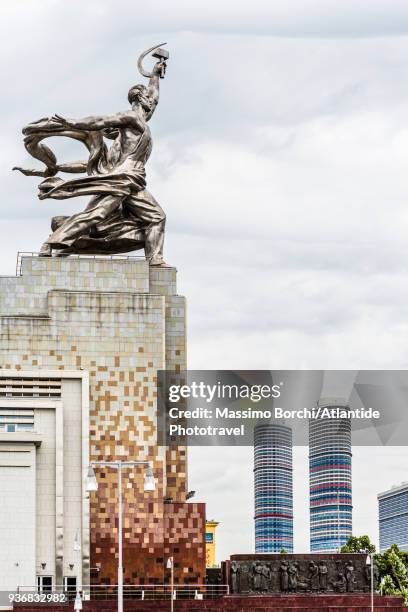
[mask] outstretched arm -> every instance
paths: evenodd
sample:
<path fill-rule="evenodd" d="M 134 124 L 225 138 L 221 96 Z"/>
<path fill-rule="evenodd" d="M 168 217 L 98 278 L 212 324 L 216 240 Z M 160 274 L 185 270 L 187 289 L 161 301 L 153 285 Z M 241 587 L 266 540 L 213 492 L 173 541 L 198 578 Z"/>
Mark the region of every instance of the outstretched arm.
<path fill-rule="evenodd" d="M 65 118 L 57 114 L 52 117 L 52 122 L 63 127 L 80 130 L 101 130 L 107 128 L 114 128 L 132 126 L 142 131 L 143 127 L 134 113 L 128 112 L 122 112 L 111 115 L 103 116 L 91 116 L 79 119 Z"/>

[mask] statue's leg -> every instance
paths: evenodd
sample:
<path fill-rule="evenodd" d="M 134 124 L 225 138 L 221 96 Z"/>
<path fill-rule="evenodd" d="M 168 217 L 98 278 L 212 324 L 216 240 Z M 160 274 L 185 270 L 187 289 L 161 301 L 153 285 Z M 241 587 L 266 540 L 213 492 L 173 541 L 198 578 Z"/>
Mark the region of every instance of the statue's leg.
<path fill-rule="evenodd" d="M 83 212 L 75 214 L 70 217 L 58 228 L 51 234 L 46 243 L 53 248 L 66 248 L 71 246 L 79 236 L 83 235 L 89 232 L 91 228 L 107 218 L 111 214 L 121 205 L 122 198 L 117 196 L 108 194 L 106 195 L 100 195 L 93 197 Z"/>
<path fill-rule="evenodd" d="M 54 216 L 51 221 L 51 227 L 53 233 L 70 217 L 58 215 L 60 216 Z M 39 256 L 44 257 L 52 257 L 52 248 L 47 239 L 43 244 L 39 252 Z M 50 238 L 52 234 L 48 237 Z"/>
<path fill-rule="evenodd" d="M 150 265 L 157 266 L 164 266 L 166 265 L 163 259 L 163 252 L 166 216 L 164 212 L 153 196 L 145 189 L 127 197 L 124 201 L 124 208 L 137 218 L 146 223 L 145 234 L 145 251 L 146 259 L 149 260 Z"/>
<path fill-rule="evenodd" d="M 49 245 L 47 240 L 41 247 L 39 254 L 40 257 L 51 257 L 52 255 L 52 248 L 50 244 Z"/>

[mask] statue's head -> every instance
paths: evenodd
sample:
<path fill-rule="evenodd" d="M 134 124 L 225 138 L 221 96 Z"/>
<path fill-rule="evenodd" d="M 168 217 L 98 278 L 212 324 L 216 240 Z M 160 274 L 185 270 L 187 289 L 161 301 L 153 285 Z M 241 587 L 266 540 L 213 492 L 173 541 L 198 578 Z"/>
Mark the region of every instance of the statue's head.
<path fill-rule="evenodd" d="M 144 85 L 139 84 L 132 87 L 131 88 L 128 93 L 128 100 L 131 105 L 138 104 L 147 112 L 150 112 L 152 109 L 152 103 L 149 97 L 146 95 L 147 89 Z"/>

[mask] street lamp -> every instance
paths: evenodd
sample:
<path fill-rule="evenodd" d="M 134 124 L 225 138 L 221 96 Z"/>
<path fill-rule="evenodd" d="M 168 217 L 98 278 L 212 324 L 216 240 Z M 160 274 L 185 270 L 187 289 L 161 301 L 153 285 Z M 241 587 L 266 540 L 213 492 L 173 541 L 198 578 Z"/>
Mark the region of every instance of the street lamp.
<path fill-rule="evenodd" d="M 150 492 L 155 490 L 155 481 L 152 469 L 149 461 L 127 461 L 117 460 L 113 461 L 93 461 L 89 466 L 86 481 L 86 491 L 95 491 L 99 488 L 93 466 L 110 467 L 118 471 L 118 612 L 123 612 L 123 576 L 122 529 L 122 470 L 125 468 L 133 468 L 139 465 L 145 465 L 144 492 Z"/>
<path fill-rule="evenodd" d="M 81 545 L 80 541 L 79 530 L 77 529 L 76 531 L 73 548 L 75 553 L 76 559 L 77 574 L 76 581 L 76 591 L 75 604 L 74 609 L 78 610 L 82 609 L 81 592 L 82 588 L 82 570 L 81 549 Z M 81 607 L 77 607 L 80 605 Z"/>
<path fill-rule="evenodd" d="M 154 478 L 152 469 L 150 465 L 149 464 L 145 471 L 144 484 L 144 491 L 147 492 L 151 492 L 155 490 L 155 480 Z"/>
<path fill-rule="evenodd" d="M 366 565 L 371 567 L 370 568 L 370 572 L 371 592 L 371 611 L 374 612 L 374 564 L 373 553 L 368 554 L 366 560 Z"/>
<path fill-rule="evenodd" d="M 97 491 L 98 487 L 98 485 L 94 469 L 92 465 L 89 465 L 88 470 L 86 481 L 86 490 L 89 492 L 93 491 Z"/>
<path fill-rule="evenodd" d="M 78 595 L 75 597 L 74 606 L 74 612 L 78 612 L 82 610 L 83 609 L 82 602 L 80 595 Z"/>
<path fill-rule="evenodd" d="M 171 569 L 171 612 L 173 612 L 174 608 L 174 560 L 173 556 L 168 558 L 167 563 L 167 569 Z"/>

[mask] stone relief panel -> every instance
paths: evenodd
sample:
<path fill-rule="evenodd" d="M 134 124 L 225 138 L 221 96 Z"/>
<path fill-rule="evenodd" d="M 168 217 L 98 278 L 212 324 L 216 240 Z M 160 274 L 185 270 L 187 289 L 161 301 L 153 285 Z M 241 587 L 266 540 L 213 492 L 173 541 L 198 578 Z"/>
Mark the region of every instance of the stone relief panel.
<path fill-rule="evenodd" d="M 371 590 L 371 567 L 367 563 L 367 556 L 363 554 L 334 554 L 322 555 L 318 554 L 292 555 L 263 554 L 265 555 L 233 555 L 228 563 L 228 577 L 231 593 L 247 593 L 259 594 L 282 593 L 286 594 L 299 593 L 350 593 L 367 592 Z M 377 590 L 379 580 L 378 569 L 374 564 L 374 586 Z"/>

